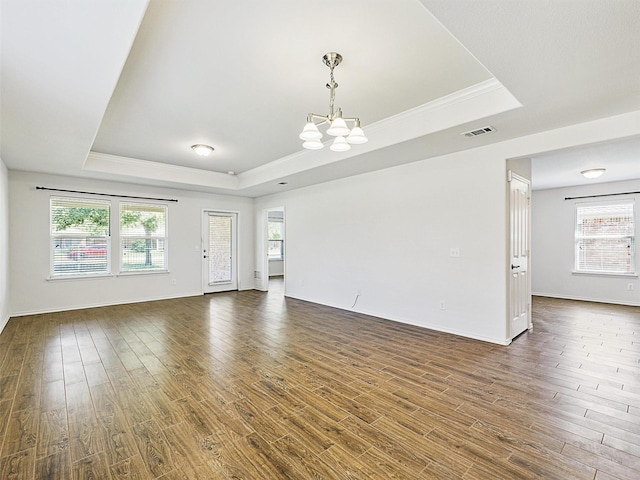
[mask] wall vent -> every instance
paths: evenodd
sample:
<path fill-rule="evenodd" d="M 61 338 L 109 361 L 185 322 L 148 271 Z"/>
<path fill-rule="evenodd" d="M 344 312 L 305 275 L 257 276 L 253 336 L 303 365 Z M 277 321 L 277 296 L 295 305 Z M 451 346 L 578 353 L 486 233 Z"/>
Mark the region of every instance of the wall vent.
<path fill-rule="evenodd" d="M 467 137 L 474 137 L 485 134 L 494 132 L 497 130 L 493 127 L 491 126 L 487 126 L 482 128 L 476 129 L 470 131 L 464 132 L 461 134 Z"/>

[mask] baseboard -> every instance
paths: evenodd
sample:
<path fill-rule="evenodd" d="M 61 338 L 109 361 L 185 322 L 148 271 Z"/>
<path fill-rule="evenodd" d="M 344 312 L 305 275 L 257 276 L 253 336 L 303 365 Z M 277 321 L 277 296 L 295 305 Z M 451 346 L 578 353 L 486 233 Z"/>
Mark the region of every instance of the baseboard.
<path fill-rule="evenodd" d="M 10 316 L 6 316 L 6 318 L 2 319 L 0 319 L 0 335 L 8 323 L 11 317 Z"/>
<path fill-rule="evenodd" d="M 464 331 L 455 329 L 446 329 L 435 325 L 415 322 L 410 319 L 405 318 L 379 315 L 379 313 L 356 309 L 347 308 L 343 306 L 335 305 L 287 294 L 287 297 L 316 304 L 369 316 L 379 319 L 389 321 L 405 324 L 462 337 L 505 346 L 511 344 L 511 339 L 498 339 L 491 337 L 487 337 Z"/>
<path fill-rule="evenodd" d="M 180 295 L 160 297 L 155 297 L 143 299 L 105 303 L 70 306 L 54 309 L 46 309 L 22 312 L 16 312 L 11 314 L 11 317 L 21 317 L 25 316 L 70 311 L 87 309 L 105 307 L 111 306 L 132 304 L 165 300 L 200 296 L 203 294 L 187 294 L 185 295 Z"/>
<path fill-rule="evenodd" d="M 613 301 L 609 299 L 602 299 L 590 297 L 572 296 L 562 295 L 547 293 L 536 292 L 532 292 L 532 296 L 536 296 L 550 298 L 556 298 L 560 299 L 580 301 L 600 303 L 618 305 L 631 306 L 635 307 L 640 306 L 640 302 L 629 302 Z"/>

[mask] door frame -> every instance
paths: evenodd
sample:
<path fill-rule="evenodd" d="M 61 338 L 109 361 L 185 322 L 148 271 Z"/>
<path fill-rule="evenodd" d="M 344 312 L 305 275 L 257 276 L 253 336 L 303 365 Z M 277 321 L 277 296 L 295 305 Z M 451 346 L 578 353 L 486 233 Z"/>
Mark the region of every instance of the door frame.
<path fill-rule="evenodd" d="M 202 294 L 239 290 L 240 286 L 238 245 L 239 227 L 239 219 L 240 215 L 238 211 L 204 208 L 201 213 L 201 240 L 200 251 L 201 273 L 200 280 Z M 205 248 L 208 248 L 208 218 L 210 214 L 218 214 L 222 216 L 228 216 L 232 218 L 232 280 L 227 283 L 220 283 L 221 288 L 208 289 L 208 269 L 204 263 Z M 231 287 L 227 288 L 222 285 Z"/>

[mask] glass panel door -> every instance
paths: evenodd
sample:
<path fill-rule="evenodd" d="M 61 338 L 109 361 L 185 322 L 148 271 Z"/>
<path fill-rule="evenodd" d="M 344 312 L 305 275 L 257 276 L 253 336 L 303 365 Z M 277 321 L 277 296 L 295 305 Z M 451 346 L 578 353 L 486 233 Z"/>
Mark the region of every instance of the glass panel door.
<path fill-rule="evenodd" d="M 203 248 L 204 292 L 208 293 L 222 291 L 237 290 L 236 262 L 236 226 L 237 214 L 233 213 L 213 212 L 205 212 L 204 223 L 204 236 Z"/>

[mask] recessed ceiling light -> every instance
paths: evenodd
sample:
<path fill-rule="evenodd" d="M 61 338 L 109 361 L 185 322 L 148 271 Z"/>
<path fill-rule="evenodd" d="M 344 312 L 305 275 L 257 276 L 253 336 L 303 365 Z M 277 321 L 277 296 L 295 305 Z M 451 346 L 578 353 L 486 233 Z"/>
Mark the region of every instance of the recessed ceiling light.
<path fill-rule="evenodd" d="M 593 168 L 595 169 L 591 169 L 585 170 L 580 172 L 584 177 L 590 179 L 594 179 L 599 177 L 604 173 L 606 169 L 602 168 Z"/>
<path fill-rule="evenodd" d="M 229 175 L 236 175 L 235 171 L 231 170 L 226 173 Z"/>
<path fill-rule="evenodd" d="M 192 149 L 199 155 L 203 157 L 207 156 L 213 152 L 214 148 L 208 145 L 202 144 L 196 144 L 191 146 Z"/>

